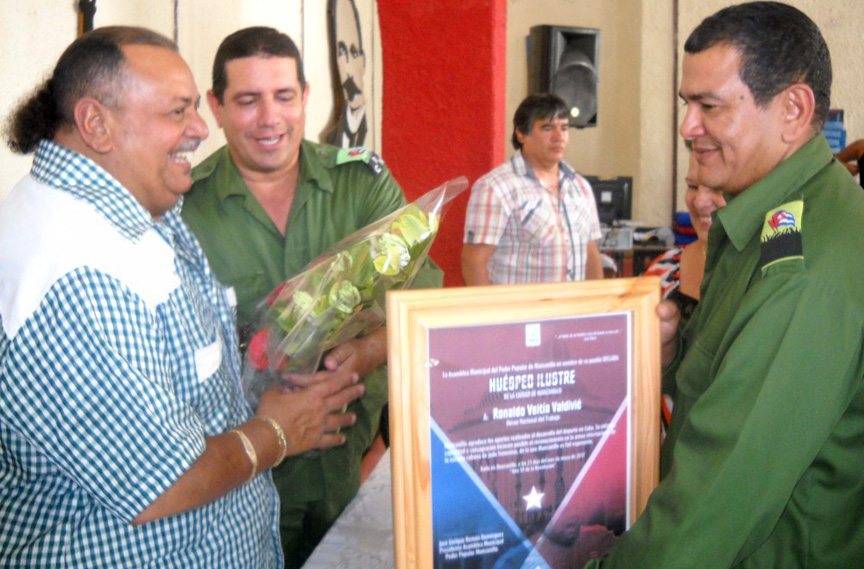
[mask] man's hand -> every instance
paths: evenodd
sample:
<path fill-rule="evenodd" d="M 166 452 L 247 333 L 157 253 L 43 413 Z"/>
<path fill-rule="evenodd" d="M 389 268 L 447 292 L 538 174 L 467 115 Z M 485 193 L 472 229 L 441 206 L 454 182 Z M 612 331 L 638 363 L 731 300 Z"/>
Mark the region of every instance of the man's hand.
<path fill-rule="evenodd" d="M 864 139 L 860 139 L 851 143 L 834 156 L 846 167 L 853 176 L 859 174 L 858 169 L 858 162 L 864 155 Z"/>
<path fill-rule="evenodd" d="M 365 377 L 370 372 L 386 362 L 387 353 L 386 336 L 386 327 L 381 327 L 366 336 L 349 340 L 340 345 L 333 348 L 323 358 L 323 370 L 310 375 L 292 374 L 284 374 L 283 379 L 285 383 L 283 389 L 291 391 L 305 387 L 328 379 L 337 374 L 341 376 L 353 374 L 361 378 Z"/>
<path fill-rule="evenodd" d="M 662 300 L 657 306 L 655 310 L 657 315 L 660 319 L 661 345 L 661 364 L 665 367 L 674 360 L 677 345 L 676 338 L 678 326 L 680 322 L 681 315 L 677 306 L 674 302 L 667 300 Z"/>
<path fill-rule="evenodd" d="M 284 378 L 290 382 L 290 387 L 283 387 L 282 392 L 300 395 L 316 386 L 335 383 L 342 384 L 346 381 L 357 382 L 370 372 L 386 362 L 386 328 L 382 327 L 365 336 L 347 341 L 329 351 L 323 359 L 324 370 L 309 376 L 293 375 Z M 337 435 L 339 429 L 353 425 L 355 418 L 352 414 L 343 413 L 348 404 L 360 395 L 345 400 L 342 405 L 330 410 L 340 412 L 326 419 L 331 427 L 327 429 L 320 442 L 316 447 L 332 446 L 344 443 L 344 437 Z M 259 414 L 266 415 L 259 405 Z M 314 432 L 315 424 L 308 426 Z M 336 427 L 331 426 L 338 421 Z"/>
<path fill-rule="evenodd" d="M 287 455 L 296 455 L 315 448 L 323 448 L 344 444 L 345 436 L 337 433 L 339 429 L 352 425 L 356 419 L 354 415 L 342 411 L 347 404 L 361 396 L 365 389 L 356 374 L 334 373 L 305 387 L 289 390 L 276 386 L 267 390 L 261 397 L 255 418 L 237 427 L 249 440 L 255 450 L 257 465 L 253 462 L 257 473 L 272 466 L 280 456 L 276 432 L 262 418 L 272 419 L 281 427 L 287 443 Z M 188 470 L 133 520 L 133 525 L 138 525 L 191 510 L 213 501 L 248 479 L 250 472 L 250 458 L 244 451 L 237 433 L 229 431 L 206 439 L 206 449 Z"/>
<path fill-rule="evenodd" d="M 345 407 L 363 394 L 365 387 L 359 383 L 359 376 L 355 373 L 331 373 L 321 372 L 316 375 L 316 380 L 308 385 L 297 389 L 288 390 L 277 387 L 270 388 L 262 395 L 256 415 L 273 418 L 281 426 L 287 439 L 289 455 L 299 454 L 314 448 L 324 448 L 343 444 L 346 438 L 337 431 L 354 424 L 356 418 L 353 414 L 344 412 Z"/>
<path fill-rule="evenodd" d="M 386 362 L 387 354 L 387 344 L 386 327 L 382 326 L 366 336 L 350 340 L 332 349 L 325 357 L 323 362 L 326 370 L 331 371 L 349 371 L 363 377 Z"/>

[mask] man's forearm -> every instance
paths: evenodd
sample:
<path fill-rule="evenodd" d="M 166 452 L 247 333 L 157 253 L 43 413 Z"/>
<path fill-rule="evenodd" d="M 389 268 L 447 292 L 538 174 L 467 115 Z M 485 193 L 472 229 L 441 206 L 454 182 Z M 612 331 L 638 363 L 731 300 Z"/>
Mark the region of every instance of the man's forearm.
<path fill-rule="evenodd" d="M 183 474 L 132 521 L 135 526 L 196 509 L 221 497 L 237 486 L 275 465 L 285 455 L 299 454 L 314 448 L 323 448 L 343 444 L 345 439 L 338 431 L 355 423 L 356 418 L 353 414 L 341 412 L 348 404 L 362 395 L 366 388 L 358 382 L 357 374 L 337 373 L 299 390 L 286 390 L 275 387 L 268 389 L 261 397 L 255 417 L 223 434 L 207 438 L 205 450 Z"/>
<path fill-rule="evenodd" d="M 596 242 L 594 241 L 589 241 L 586 250 L 586 274 L 585 276 L 587 280 L 595 280 L 604 278 L 603 269 L 602 257 Z"/>
<path fill-rule="evenodd" d="M 471 267 L 465 267 L 463 264 L 463 277 L 467 286 L 487 286 L 492 284 L 488 277 L 485 267 L 481 268 Z"/>
<path fill-rule="evenodd" d="M 477 244 L 464 244 L 461 256 L 461 266 L 464 280 L 467 286 L 485 286 L 493 284 L 488 275 L 488 263 L 492 256 L 495 250 L 495 245 Z"/>
<path fill-rule="evenodd" d="M 228 432 L 214 437 L 207 438 L 205 450 L 184 474 L 133 520 L 133 525 L 139 525 L 199 508 L 217 499 L 248 480 L 252 474 L 252 464 L 237 433 Z M 258 473 L 270 468 L 278 459 L 279 447 L 276 435 L 267 424 L 259 420 L 252 420 L 239 428 L 249 440 L 256 452 L 257 468 Z"/>

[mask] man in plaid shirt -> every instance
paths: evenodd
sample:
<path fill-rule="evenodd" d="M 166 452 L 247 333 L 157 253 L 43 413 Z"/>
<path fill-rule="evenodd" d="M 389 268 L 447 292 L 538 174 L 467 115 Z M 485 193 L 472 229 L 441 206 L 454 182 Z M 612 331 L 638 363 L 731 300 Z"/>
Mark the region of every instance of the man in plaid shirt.
<path fill-rule="evenodd" d="M 525 99 L 515 113 L 512 142 L 516 151 L 509 161 L 477 180 L 473 187 L 467 209 L 462 257 L 463 276 L 467 285 L 514 284 L 598 279 L 603 277 L 602 259 L 596 241 L 601 235 L 595 200 L 589 183 L 563 160 L 569 139 L 568 109 L 563 100 L 552 94 L 534 94 Z"/>
<path fill-rule="evenodd" d="M 183 195 L 191 186 L 189 155 L 209 133 L 197 110 L 199 98 L 192 74 L 171 41 L 144 28 L 101 28 L 74 41 L 61 57 L 51 77 L 15 114 L 9 124 L 9 147 L 20 153 L 36 152 L 31 172 L 13 188 L 0 210 L 0 567 L 282 568 L 278 529 L 278 499 L 268 469 L 288 455 L 344 442 L 335 431 L 354 422 L 352 415 L 334 412 L 363 393 L 356 376 L 340 375 L 297 392 L 267 391 L 254 415 L 244 402 L 239 381 L 240 364 L 232 309 L 224 288 L 215 281 L 198 243 L 178 216 Z"/>

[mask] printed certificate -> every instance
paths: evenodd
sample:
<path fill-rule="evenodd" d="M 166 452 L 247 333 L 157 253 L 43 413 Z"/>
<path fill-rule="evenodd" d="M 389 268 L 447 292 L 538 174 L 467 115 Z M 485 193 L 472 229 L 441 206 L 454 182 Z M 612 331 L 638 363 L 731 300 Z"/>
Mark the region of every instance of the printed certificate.
<path fill-rule="evenodd" d="M 659 420 L 659 341 L 654 307 L 659 299 L 657 279 L 624 279 L 594 283 L 477 288 L 397 293 L 389 299 L 392 440 L 397 568 L 581 568 L 589 559 L 607 553 L 624 530 L 632 524 L 656 482 Z"/>

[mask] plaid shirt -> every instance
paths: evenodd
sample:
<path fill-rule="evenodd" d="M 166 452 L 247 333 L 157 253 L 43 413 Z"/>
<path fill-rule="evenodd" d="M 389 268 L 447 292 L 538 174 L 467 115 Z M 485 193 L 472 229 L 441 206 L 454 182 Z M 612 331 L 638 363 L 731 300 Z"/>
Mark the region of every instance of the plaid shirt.
<path fill-rule="evenodd" d="M 564 162 L 559 163 L 559 197 L 558 201 L 540 181 L 518 150 L 510 160 L 479 179 L 473 186 L 466 213 L 464 242 L 468 244 L 488 244 L 497 246 L 486 269 L 493 284 L 516 284 L 544 282 L 584 280 L 588 241 L 601 238 L 601 233 L 594 197 L 589 183 Z"/>
<path fill-rule="evenodd" d="M 52 142 L 41 141 L 29 176 L 19 182 L 0 209 L 0 472 L 0 567 L 258 568 L 283 566 L 278 541 L 278 500 L 268 473 L 202 508 L 134 528 L 130 522 L 188 469 L 205 449 L 205 437 L 217 435 L 247 420 L 251 413 L 243 401 L 238 381 L 240 365 L 232 315 L 223 289 L 216 283 L 199 247 L 174 208 L 156 221 L 128 192 L 95 163 Z"/>

